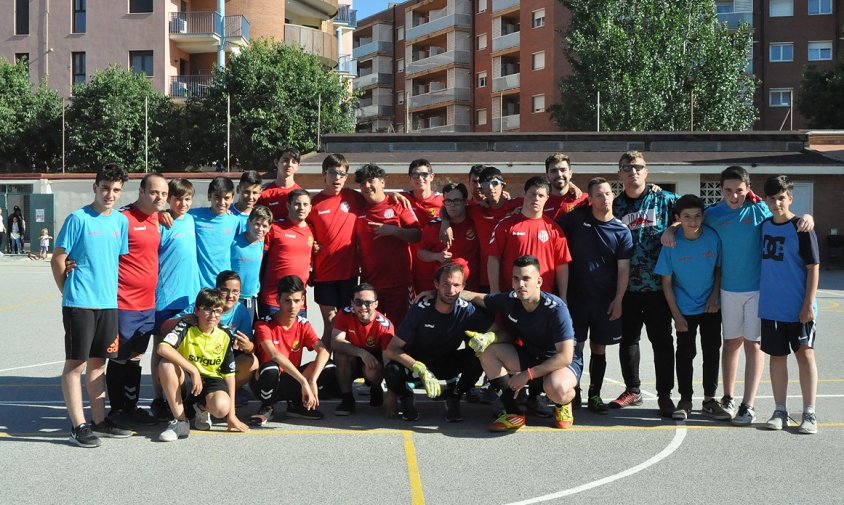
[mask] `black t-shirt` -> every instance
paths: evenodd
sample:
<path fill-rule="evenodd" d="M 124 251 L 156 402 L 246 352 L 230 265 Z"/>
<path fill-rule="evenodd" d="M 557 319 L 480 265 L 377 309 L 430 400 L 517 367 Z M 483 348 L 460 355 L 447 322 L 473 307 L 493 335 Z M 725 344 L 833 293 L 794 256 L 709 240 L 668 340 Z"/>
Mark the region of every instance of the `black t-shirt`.
<path fill-rule="evenodd" d="M 564 302 L 558 296 L 541 291 L 540 303 L 534 311 L 528 312 L 513 291 L 505 293 L 488 294 L 484 298 L 484 303 L 487 308 L 501 313 L 505 316 L 509 329 L 513 337 L 521 340 L 526 351 L 533 357 L 548 358 L 557 354 L 556 344 L 568 340 L 574 340 L 574 334 L 572 321 L 568 310 Z"/>
<path fill-rule="evenodd" d="M 434 360 L 459 348 L 462 343 L 469 339 L 465 334 L 465 330 L 484 332 L 488 330 L 493 322 L 493 317 L 486 312 L 463 300 L 458 299 L 455 304 L 451 313 L 443 314 L 436 310 L 434 302 L 422 300 L 411 306 L 407 314 L 396 332 L 396 336 L 406 343 L 404 351 L 415 359 L 422 361 Z"/>

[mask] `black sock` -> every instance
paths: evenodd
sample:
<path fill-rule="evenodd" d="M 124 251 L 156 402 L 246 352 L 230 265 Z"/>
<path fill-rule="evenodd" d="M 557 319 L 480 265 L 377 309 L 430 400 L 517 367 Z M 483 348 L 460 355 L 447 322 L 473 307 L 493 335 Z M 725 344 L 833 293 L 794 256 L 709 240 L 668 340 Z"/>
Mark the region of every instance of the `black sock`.
<path fill-rule="evenodd" d="M 137 407 L 139 396 L 142 371 L 140 361 L 136 360 L 128 360 L 124 367 L 124 381 L 123 385 L 124 395 L 124 410 L 132 410 Z"/>
<path fill-rule="evenodd" d="M 589 368 L 590 378 L 590 384 L 588 393 L 588 397 L 600 395 L 602 385 L 606 369 L 606 355 L 592 354 L 590 360 Z"/>
<path fill-rule="evenodd" d="M 344 400 L 348 400 L 354 402 L 354 397 L 353 392 L 350 392 L 346 393 L 341 393 L 341 398 Z"/>
<path fill-rule="evenodd" d="M 125 404 L 124 388 L 125 380 L 125 365 L 114 360 L 109 360 L 107 365 L 106 376 L 106 383 L 111 411 L 117 411 L 123 409 Z"/>
<path fill-rule="evenodd" d="M 490 380 L 490 385 L 500 393 L 500 398 L 507 413 L 516 414 L 522 414 L 521 410 L 518 406 L 517 402 L 507 384 L 509 376 L 505 375 L 505 376 Z"/>

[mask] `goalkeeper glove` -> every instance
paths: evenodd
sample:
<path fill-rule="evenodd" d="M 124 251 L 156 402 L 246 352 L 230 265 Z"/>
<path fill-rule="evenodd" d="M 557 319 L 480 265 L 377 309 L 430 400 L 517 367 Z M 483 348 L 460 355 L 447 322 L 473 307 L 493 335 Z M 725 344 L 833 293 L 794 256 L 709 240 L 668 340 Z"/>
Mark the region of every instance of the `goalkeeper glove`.
<path fill-rule="evenodd" d="M 465 334 L 470 337 L 468 346 L 475 351 L 476 356 L 480 356 L 487 348 L 491 344 L 495 342 L 496 336 L 494 332 L 481 333 L 470 331 L 465 331 Z"/>
<path fill-rule="evenodd" d="M 441 392 L 441 387 L 438 379 L 434 375 L 433 373 L 428 370 L 425 364 L 417 360 L 412 367 L 412 369 L 417 375 L 423 383 L 426 393 L 429 398 L 435 398 L 439 396 Z"/>

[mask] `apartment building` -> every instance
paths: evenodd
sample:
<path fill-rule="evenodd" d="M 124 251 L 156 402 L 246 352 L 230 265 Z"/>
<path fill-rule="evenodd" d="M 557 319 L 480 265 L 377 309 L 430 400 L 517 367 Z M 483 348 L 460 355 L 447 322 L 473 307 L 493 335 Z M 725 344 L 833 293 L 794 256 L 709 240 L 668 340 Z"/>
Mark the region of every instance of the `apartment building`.
<path fill-rule="evenodd" d="M 296 44 L 319 57 L 326 66 L 333 67 L 338 64 L 338 39 L 332 19 L 338 12 L 338 0 L 124 0 L 89 2 L 85 0 L 54 0 L 50 1 L 0 0 L 0 10 L 11 14 L 0 23 L 0 54 L 10 60 L 28 60 L 30 67 L 30 78 L 34 85 L 44 80 L 63 96 L 70 96 L 74 84 L 84 82 L 96 71 L 115 63 L 147 75 L 154 88 L 176 99 L 203 93 L 210 84 L 212 69 L 247 45 L 252 38 L 271 37 L 289 44 Z"/>
<path fill-rule="evenodd" d="M 567 25 L 571 16 L 558 0 L 410 0 L 361 20 L 354 34 L 353 57 L 359 62 L 353 88 L 362 92 L 361 106 L 357 111 L 358 132 L 469 132 L 556 131 L 546 109 L 559 100 L 558 81 L 571 70 L 561 49 L 563 41 L 558 29 Z M 824 69 L 833 67 L 844 48 L 844 0 L 715 0 L 718 18 L 732 28 L 745 21 L 753 28 L 753 51 L 748 57 L 748 68 L 762 83 L 755 98 L 760 114 L 755 130 L 801 129 L 808 125 L 793 105 L 805 64 L 815 64 Z"/>

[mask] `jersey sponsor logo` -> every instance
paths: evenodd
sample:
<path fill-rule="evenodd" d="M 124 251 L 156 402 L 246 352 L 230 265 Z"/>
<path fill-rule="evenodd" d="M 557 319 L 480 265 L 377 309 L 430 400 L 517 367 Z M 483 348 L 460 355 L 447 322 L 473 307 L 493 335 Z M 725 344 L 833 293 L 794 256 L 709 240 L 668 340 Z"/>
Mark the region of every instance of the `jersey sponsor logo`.
<path fill-rule="evenodd" d="M 188 361 L 193 362 L 200 364 L 204 366 L 218 366 L 222 363 L 222 359 L 218 358 L 210 359 L 206 357 L 193 355 L 192 354 L 187 357 Z"/>
<path fill-rule="evenodd" d="M 708 250 L 703 253 L 703 256 L 708 259 L 712 258 L 714 255 L 713 251 L 712 250 Z"/>
<path fill-rule="evenodd" d="M 384 213 L 384 218 L 386 219 L 390 219 L 395 217 L 395 213 L 393 209 L 387 209 Z"/>
<path fill-rule="evenodd" d="M 147 229 L 146 226 L 142 226 L 138 227 L 133 227 L 133 231 L 145 231 Z"/>
<path fill-rule="evenodd" d="M 272 201 L 274 202 L 269 202 L 268 205 L 272 207 L 273 206 L 275 206 L 279 205 L 280 202 L 276 201 Z"/>
<path fill-rule="evenodd" d="M 284 233 L 284 237 L 291 238 L 296 238 L 296 236 L 297 235 L 293 234 Z"/>
<path fill-rule="evenodd" d="M 426 328 L 430 328 L 432 329 L 436 327 L 436 325 L 435 324 L 431 324 L 425 323 L 423 326 Z"/>
<path fill-rule="evenodd" d="M 636 212 L 625 215 L 622 219 L 622 222 L 627 225 L 629 229 L 634 230 L 643 228 L 656 226 L 657 222 L 656 215 L 656 209 L 651 208 L 643 211 Z"/>
<path fill-rule="evenodd" d="M 768 235 L 763 235 L 763 254 L 762 258 L 777 261 L 784 261 L 784 251 L 785 237 L 775 237 Z"/>
<path fill-rule="evenodd" d="M 176 345 L 178 341 L 178 337 L 175 332 L 171 332 L 166 335 L 163 340 L 165 342 L 172 346 L 176 346 Z"/>
<path fill-rule="evenodd" d="M 547 230 L 540 230 L 538 234 L 538 239 L 543 243 L 547 242 L 550 238 L 548 233 Z"/>
<path fill-rule="evenodd" d="M 512 234 L 514 236 L 526 236 L 526 232 L 513 231 Z"/>
<path fill-rule="evenodd" d="M 350 205 L 346 201 L 342 201 L 340 205 L 340 210 L 346 213 L 348 213 L 350 209 Z"/>
<path fill-rule="evenodd" d="M 466 240 L 471 241 L 476 239 L 476 234 L 475 230 L 470 228 L 466 230 L 465 236 Z"/>
<path fill-rule="evenodd" d="M 583 223 L 582 224 L 583 227 L 591 228 L 593 226 L 590 224 L 585 222 Z"/>
<path fill-rule="evenodd" d="M 677 260 L 681 262 L 692 261 L 694 260 L 694 256 L 682 256 L 677 258 Z"/>
<path fill-rule="evenodd" d="M 86 233 L 88 234 L 86 235 L 91 236 L 102 235 L 105 233 L 98 231 L 90 231 Z"/>
<path fill-rule="evenodd" d="M 549 213 L 551 213 L 555 211 L 556 209 L 556 207 L 549 207 L 551 208 L 546 208 L 545 207 L 544 212 Z"/>
<path fill-rule="evenodd" d="M 488 215 L 483 215 L 482 218 L 488 220 L 493 220 L 494 218 L 494 216 Z"/>
<path fill-rule="evenodd" d="M 323 215 L 332 213 L 330 209 L 325 209 L 327 210 L 320 210 L 318 211 L 318 215 Z"/>

